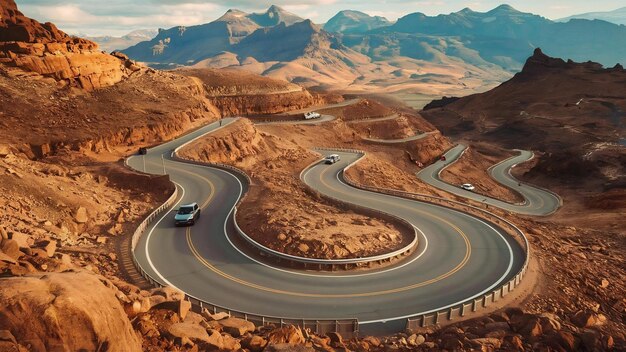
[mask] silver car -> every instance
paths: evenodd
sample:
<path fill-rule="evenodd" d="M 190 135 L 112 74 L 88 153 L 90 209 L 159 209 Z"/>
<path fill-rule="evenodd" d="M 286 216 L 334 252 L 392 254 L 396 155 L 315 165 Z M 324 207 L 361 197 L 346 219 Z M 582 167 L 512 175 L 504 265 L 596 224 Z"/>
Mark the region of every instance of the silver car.
<path fill-rule="evenodd" d="M 324 159 L 324 160 L 326 164 L 333 164 L 339 161 L 340 160 L 340 156 L 336 154 L 332 154 L 328 156 Z"/>
<path fill-rule="evenodd" d="M 197 220 L 199 219 L 200 215 L 200 209 L 197 203 L 189 203 L 191 204 L 182 205 L 178 210 L 175 216 L 175 225 L 177 226 L 194 225 Z"/>

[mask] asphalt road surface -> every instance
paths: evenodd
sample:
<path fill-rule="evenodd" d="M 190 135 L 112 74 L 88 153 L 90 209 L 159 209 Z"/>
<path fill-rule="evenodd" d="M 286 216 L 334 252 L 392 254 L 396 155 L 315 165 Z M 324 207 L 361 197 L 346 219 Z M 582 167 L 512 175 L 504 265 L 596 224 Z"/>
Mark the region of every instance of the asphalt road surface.
<path fill-rule="evenodd" d="M 477 192 L 468 191 L 463 189 L 458 185 L 449 184 L 440 178 L 441 171 L 458 160 L 466 148 L 464 145 L 458 145 L 445 153 L 446 161 L 440 160 L 420 171 L 417 175 L 423 181 L 433 186 L 448 192 L 509 211 L 525 215 L 546 216 L 555 212 L 561 206 L 561 201 L 559 197 L 553 193 L 516 180 L 510 173 L 511 168 L 518 164 L 532 159 L 533 153 L 529 151 L 520 151 L 520 155 L 508 159 L 496 165 L 489 170 L 490 176 L 500 183 L 518 192 L 525 198 L 525 202 L 521 204 L 514 204 L 503 201 L 480 194 L 480 190 L 474 190 Z"/>
<path fill-rule="evenodd" d="M 419 140 L 424 138 L 436 132 L 425 132 L 420 134 L 419 134 L 399 139 L 382 139 L 364 138 L 362 139 L 367 140 L 373 142 L 384 144 L 391 144 L 404 143 L 406 142 Z"/>
<path fill-rule="evenodd" d="M 179 189 L 179 200 L 173 208 L 195 201 L 202 206 L 202 216 L 193 227 L 174 227 L 174 209 L 167 212 L 146 230 L 135 250 L 137 260 L 146 272 L 161 283 L 174 286 L 197 298 L 229 309 L 256 314 L 288 318 L 327 319 L 358 318 L 362 332 L 386 332 L 403 330 L 407 317 L 447 307 L 483 294 L 515 276 L 523 265 L 525 254 L 519 245 L 495 225 L 457 211 L 416 201 L 355 189 L 342 182 L 342 170 L 360 155 L 340 152 L 341 161 L 332 165 L 318 163 L 303 173 L 303 180 L 318 191 L 346 201 L 387 212 L 406 219 L 420 230 L 419 248 L 404 260 L 390 267 L 367 272 L 322 272 L 289 270 L 260 263 L 233 246 L 233 207 L 246 188 L 240 179 L 224 170 L 173 161 L 171 155 L 173 149 L 201 135 L 219 128 L 215 123 L 170 142 L 148 150 L 148 155 L 128 158 L 128 164 L 137 170 L 157 174 L 168 173 Z M 234 119 L 224 119 L 224 126 Z"/>

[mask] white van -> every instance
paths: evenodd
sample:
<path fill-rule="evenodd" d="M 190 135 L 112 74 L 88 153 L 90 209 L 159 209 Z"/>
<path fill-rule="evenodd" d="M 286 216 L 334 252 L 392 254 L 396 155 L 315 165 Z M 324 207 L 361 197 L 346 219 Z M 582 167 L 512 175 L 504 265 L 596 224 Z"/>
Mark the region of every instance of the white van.
<path fill-rule="evenodd" d="M 315 112 L 308 112 L 304 114 L 304 118 L 307 120 L 320 118 L 322 116 L 319 113 Z"/>

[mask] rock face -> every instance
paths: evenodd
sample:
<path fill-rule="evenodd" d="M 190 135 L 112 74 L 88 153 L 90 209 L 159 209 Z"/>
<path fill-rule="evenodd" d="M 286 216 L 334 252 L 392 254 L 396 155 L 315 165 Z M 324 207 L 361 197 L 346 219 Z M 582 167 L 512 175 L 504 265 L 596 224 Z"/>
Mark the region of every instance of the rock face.
<path fill-rule="evenodd" d="M 108 55 L 99 51 L 96 43 L 83 39 L 71 37 L 59 30 L 51 23 L 42 24 L 25 16 L 18 10 L 14 0 L 0 0 L 0 63 L 7 65 L 4 69 L 0 66 L 0 70 L 16 76 L 33 73 L 53 78 L 58 81 L 63 81 L 89 90 L 112 85 L 120 81 L 139 68 L 135 63 L 123 57 Z"/>
<path fill-rule="evenodd" d="M 106 351 L 141 351 L 141 344 L 113 291 L 103 285 L 101 277 L 83 272 L 67 272 L 63 273 L 51 273 L 20 277 L 4 278 L 0 280 L 0 330 L 10 330 L 20 345 L 30 345 L 29 351 L 71 350 Z"/>

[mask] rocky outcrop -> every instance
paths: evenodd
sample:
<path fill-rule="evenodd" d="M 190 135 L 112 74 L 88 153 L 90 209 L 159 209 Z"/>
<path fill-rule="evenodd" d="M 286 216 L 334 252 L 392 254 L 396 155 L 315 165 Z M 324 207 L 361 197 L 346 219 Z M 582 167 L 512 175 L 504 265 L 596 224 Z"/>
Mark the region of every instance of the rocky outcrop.
<path fill-rule="evenodd" d="M 32 74 L 45 76 L 90 90 L 112 85 L 120 81 L 133 72 L 140 70 L 139 66 L 123 55 L 110 55 L 100 52 L 96 43 L 84 39 L 71 37 L 59 30 L 51 23 L 42 24 L 23 15 L 18 9 L 13 0 L 0 0 L 0 61 L 5 67 L 0 66 L 0 72 L 14 76 L 19 76 Z"/>
<path fill-rule="evenodd" d="M 591 61 L 580 63 L 575 62 L 571 60 L 566 61 L 560 58 L 554 58 L 544 54 L 541 48 L 536 48 L 534 51 L 532 56 L 528 58 L 520 74 L 516 75 L 523 77 L 539 74 L 547 74 L 545 73 L 561 70 L 573 69 L 577 67 L 581 67 L 587 70 L 602 72 L 600 71 L 618 71 L 616 72 L 624 71 L 622 66 L 618 64 L 611 68 L 604 69 L 603 65 Z"/>
<path fill-rule="evenodd" d="M 4 278 L 0 280 L 0 331 L 9 330 L 20 345 L 29 346 L 29 351 L 71 350 L 106 351 L 141 351 L 141 344 L 113 291 L 101 283 L 104 278 L 84 272 L 66 272 L 39 274 L 21 277 Z"/>

